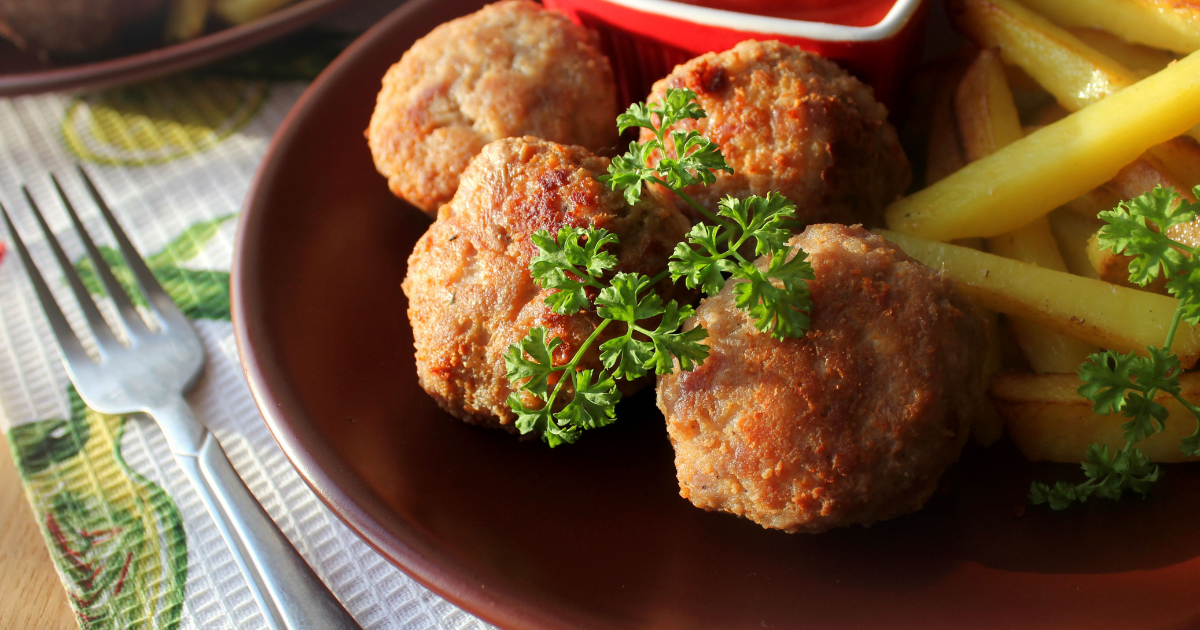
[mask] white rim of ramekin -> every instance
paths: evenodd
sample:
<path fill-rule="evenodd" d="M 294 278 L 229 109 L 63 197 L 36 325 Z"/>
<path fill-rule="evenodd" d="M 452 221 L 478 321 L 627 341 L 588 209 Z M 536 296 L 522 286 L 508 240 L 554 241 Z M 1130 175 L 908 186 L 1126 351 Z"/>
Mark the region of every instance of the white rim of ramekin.
<path fill-rule="evenodd" d="M 738 31 L 791 36 L 813 40 L 836 41 L 874 41 L 886 39 L 898 33 L 913 15 L 923 0 L 898 0 L 880 22 L 871 26 L 861 27 L 770 17 L 709 8 L 665 0 L 603 0 L 628 8 L 711 26 L 732 29 Z"/>

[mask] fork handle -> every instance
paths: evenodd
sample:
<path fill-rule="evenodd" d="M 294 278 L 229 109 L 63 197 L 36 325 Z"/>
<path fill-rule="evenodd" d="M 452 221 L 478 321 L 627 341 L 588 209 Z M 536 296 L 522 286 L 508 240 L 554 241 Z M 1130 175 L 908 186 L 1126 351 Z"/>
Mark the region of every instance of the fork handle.
<path fill-rule="evenodd" d="M 241 480 L 214 435 L 205 429 L 184 399 L 179 398 L 149 412 L 162 427 L 176 460 L 194 485 L 245 578 L 269 626 L 278 630 L 347 630 L 360 628 L 295 549 Z"/>

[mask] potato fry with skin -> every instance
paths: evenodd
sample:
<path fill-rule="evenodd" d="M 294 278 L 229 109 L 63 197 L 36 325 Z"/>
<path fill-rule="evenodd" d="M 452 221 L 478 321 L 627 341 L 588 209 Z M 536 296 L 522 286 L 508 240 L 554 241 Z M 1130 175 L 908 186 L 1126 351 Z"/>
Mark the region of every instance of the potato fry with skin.
<path fill-rule="evenodd" d="M 1180 137 L 1147 149 L 1148 153 L 1158 159 L 1166 168 L 1179 184 L 1186 187 L 1179 192 L 1191 191 L 1195 186 L 1200 185 L 1200 147 L 1195 140 L 1185 137 Z"/>
<path fill-rule="evenodd" d="M 1004 69 L 997 55 L 991 49 L 983 49 L 961 79 L 955 97 L 955 110 L 964 149 L 968 158 L 973 161 L 989 155 L 1023 136 L 1019 116 L 1008 85 Z M 1035 372 L 1073 372 L 1096 348 L 1080 341 L 1047 329 L 1034 322 L 1017 317 L 1009 317 L 1009 324 L 1025 357 Z M 996 254 L 1064 272 L 1065 264 L 1045 218 L 1040 218 L 1015 231 L 987 239 L 987 249 Z"/>
<path fill-rule="evenodd" d="M 1088 45 L 1076 36 L 1012 0 L 954 0 L 950 6 L 957 26 L 980 46 L 1000 48 L 1004 61 L 1021 67 L 1068 110 L 1077 111 L 1135 83 L 1143 76 Z M 1200 130 L 1187 130 L 1190 134 L 1200 139 Z"/>
<path fill-rule="evenodd" d="M 889 228 L 937 241 L 974 236 L 993 236 L 1014 230 L 1108 181 L 1120 170 L 1151 147 L 1174 138 L 1200 122 L 1200 54 L 1191 55 L 1156 74 L 1041 129 L 965 167 L 928 188 L 894 202 L 885 213 Z"/>
<path fill-rule="evenodd" d="M 1009 88 L 1003 67 L 995 52 L 989 49 L 982 49 L 959 82 L 954 98 L 954 111 L 962 144 L 967 160 L 976 161 L 1023 137 L 1019 116 Z"/>
<path fill-rule="evenodd" d="M 186 41 L 196 37 L 203 32 L 209 9 L 209 0 L 172 0 L 168 8 L 164 38 L 167 42 L 177 42 Z"/>
<path fill-rule="evenodd" d="M 1112 209 L 1125 199 L 1107 183 L 1065 203 L 1062 207 L 1085 218 L 1099 221 L 1098 216 L 1099 212 Z"/>
<path fill-rule="evenodd" d="M 213 0 L 212 10 L 222 19 L 231 24 L 236 25 L 246 23 L 272 12 L 289 4 L 295 0 Z"/>
<path fill-rule="evenodd" d="M 1125 199 L 1132 199 L 1159 186 L 1174 188 L 1182 196 L 1190 201 L 1196 201 L 1190 189 L 1171 174 L 1163 163 L 1151 154 L 1147 153 L 1120 171 L 1108 185 Z M 1094 235 L 1088 242 L 1087 253 L 1092 265 L 1101 279 L 1119 285 L 1138 288 L 1128 281 L 1128 266 L 1131 260 L 1128 256 L 1115 254 L 1110 250 L 1101 248 L 1097 239 Z M 1192 246 L 1200 235 L 1200 226 L 1194 222 L 1172 226 L 1168 231 L 1168 235 Z M 1166 278 L 1160 277 L 1142 289 L 1165 294 Z"/>
<path fill-rule="evenodd" d="M 1192 2 L 1180 2 L 1176 0 L 1022 0 L 1023 4 L 1061 25 L 1069 27 L 1099 28 L 1117 35 L 1129 41 L 1182 53 L 1190 53 L 1200 48 L 1200 7 Z"/>
<path fill-rule="evenodd" d="M 1141 76 L 1147 76 L 1161 70 L 1176 59 L 1176 55 L 1163 50 L 1129 42 L 1109 32 L 1090 28 L 1072 28 L 1068 30 L 1086 44 Z"/>
<path fill-rule="evenodd" d="M 961 168 L 966 162 L 959 139 L 952 106 L 956 85 L 964 70 L 962 64 L 956 63 L 939 74 L 935 84 L 931 105 L 931 116 L 926 156 L 925 186 L 929 186 Z"/>
<path fill-rule="evenodd" d="M 1096 219 L 1094 215 L 1090 217 L 1080 215 L 1064 207 L 1056 210 L 1047 215 L 1053 236 L 1057 242 L 1068 271 L 1073 274 L 1095 279 L 1099 277 L 1088 256 L 1087 248 L 1089 240 L 1103 226 L 1103 221 Z"/>
<path fill-rule="evenodd" d="M 1076 111 L 1132 84 L 1140 78 L 1137 74 L 1089 46 L 1075 36 L 1012 0 L 954 0 L 949 7 L 956 26 L 980 46 L 999 49 L 1005 62 L 1019 66 L 1069 110 Z"/>
<path fill-rule="evenodd" d="M 1048 269 L 986 253 L 888 230 L 875 230 L 878 234 L 891 241 L 915 259 L 935 269 L 939 269 L 958 282 L 959 288 L 978 305 L 1010 315 L 1021 317 L 1094 345 L 1119 351 L 1145 353 L 1148 345 L 1162 346 L 1178 303 L 1174 298 L 1118 286 L 1105 282 Z M 1177 353 L 1184 367 L 1191 368 L 1200 356 L 1200 330 L 1181 323 L 1171 349 Z"/>
<path fill-rule="evenodd" d="M 1100 349 L 1095 346 L 1048 328 L 1036 321 L 1010 314 L 1009 323 L 1023 354 L 1035 373 L 1073 372 L 1093 353 Z M 998 255 L 1066 273 L 1066 267 L 1055 240 L 1050 231 L 1049 221 L 1043 216 L 1020 230 L 988 239 L 988 250 Z"/>
<path fill-rule="evenodd" d="M 1126 442 L 1120 427 L 1127 419 L 1118 414 L 1100 416 L 1092 411 L 1092 402 L 1076 393 L 1082 382 L 1076 374 L 1001 374 L 992 379 L 988 394 L 1004 419 L 1005 429 L 1026 458 L 1032 461 L 1076 463 L 1082 459 L 1088 446 L 1094 443 L 1106 444 L 1113 450 L 1123 448 Z M 1154 398 L 1169 410 L 1165 431 L 1138 442 L 1137 447 L 1155 463 L 1194 461 L 1200 458 L 1186 458 L 1180 450 L 1180 440 L 1195 431 L 1195 417 L 1169 394 L 1161 392 Z M 1185 399 L 1196 400 L 1200 395 L 1200 373 L 1185 373 L 1180 376 L 1181 394 Z"/>

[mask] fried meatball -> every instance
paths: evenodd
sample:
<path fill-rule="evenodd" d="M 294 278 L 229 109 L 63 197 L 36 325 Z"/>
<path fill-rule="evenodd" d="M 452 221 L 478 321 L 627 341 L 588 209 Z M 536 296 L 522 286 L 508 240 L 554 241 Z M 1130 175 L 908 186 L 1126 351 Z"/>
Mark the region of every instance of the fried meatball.
<path fill-rule="evenodd" d="M 883 106 L 874 99 L 872 90 L 823 57 L 774 41 L 744 41 L 726 52 L 705 54 L 675 68 L 669 76 L 655 83 L 648 101 L 661 101 L 667 88 L 686 88 L 695 92 L 708 117 L 676 123 L 671 129 L 696 130 L 719 145 L 734 173 L 719 172 L 714 185 L 686 187 L 685 193 L 715 213 L 718 201 L 729 194 L 739 198 L 777 191 L 797 204 L 796 218 L 803 223 L 832 222 L 850 224 L 880 225 L 885 207 L 903 193 L 911 180 L 911 168 Z M 688 217 L 698 219 L 693 209 L 672 193 L 657 186 L 657 192 L 673 199 Z M 651 140 L 653 133 L 643 128 L 641 141 Z"/>
<path fill-rule="evenodd" d="M 983 401 L 981 373 L 987 335 L 983 320 L 949 279 L 905 255 L 897 246 L 856 226 L 814 225 L 789 242 L 806 250 L 813 268 L 811 328 L 804 338 L 777 340 L 757 330 L 747 313 L 736 308 L 732 281 L 718 294 L 702 303 L 690 324 L 707 328 L 711 356 L 695 370 L 660 377 L 657 392 L 674 450 L 681 495 L 699 507 L 741 515 L 767 528 L 814 533 L 857 522 L 866 525 L 919 509 L 934 492 L 941 474 L 958 456 L 970 431 L 970 421 Z"/>
<path fill-rule="evenodd" d="M 367 135 L 377 170 L 387 178 L 391 192 L 431 214 L 451 199 L 459 185 L 460 174 L 483 146 L 496 139 L 529 135 L 595 150 L 615 142 L 616 92 L 609 60 L 600 52 L 595 34 L 528 0 L 509 0 L 487 6 L 475 13 L 443 24 L 415 43 L 385 75 Z"/>
<path fill-rule="evenodd" d="M 554 314 L 543 302 L 549 292 L 536 284 L 528 268 L 536 248 L 529 237 L 540 228 L 556 234 L 561 226 L 606 228 L 620 239 L 610 250 L 618 259 L 616 270 L 655 275 L 665 268 L 674 244 L 683 238 L 690 225 L 677 210 L 646 200 L 630 207 L 620 195 L 597 181 L 610 162 L 584 149 L 527 137 L 500 140 L 487 145 L 465 170 L 458 192 L 415 246 L 403 284 L 416 350 L 417 371 L 422 387 L 449 413 L 470 423 L 513 428 L 514 414 L 506 403 L 511 392 L 503 356 L 511 344 L 519 342 L 532 327 L 545 327 L 548 340 L 556 336 L 565 342 L 554 351 L 556 365 L 568 361 L 601 320 L 589 310 L 570 316 Z M 580 366 L 587 369 L 601 368 L 596 342 Z M 531 397 L 524 404 L 534 405 L 537 401 Z"/>

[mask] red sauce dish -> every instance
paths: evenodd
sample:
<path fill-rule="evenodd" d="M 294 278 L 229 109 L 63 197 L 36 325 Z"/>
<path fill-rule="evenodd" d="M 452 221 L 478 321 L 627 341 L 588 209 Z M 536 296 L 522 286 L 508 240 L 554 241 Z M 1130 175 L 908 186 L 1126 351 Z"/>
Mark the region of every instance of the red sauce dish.
<path fill-rule="evenodd" d="M 545 5 L 569 16 L 575 22 L 598 31 L 604 48 L 613 62 L 621 97 L 625 104 L 645 99 L 653 82 L 669 74 L 673 67 L 703 53 L 724 51 L 747 39 L 776 40 L 828 57 L 874 87 L 877 97 L 891 107 L 905 78 L 919 60 L 927 3 L 923 0 L 688 0 L 684 3 L 670 0 L 544 0 Z"/>

